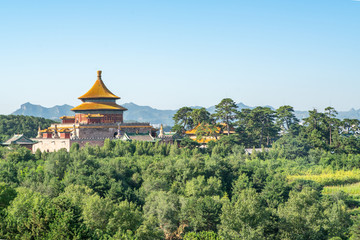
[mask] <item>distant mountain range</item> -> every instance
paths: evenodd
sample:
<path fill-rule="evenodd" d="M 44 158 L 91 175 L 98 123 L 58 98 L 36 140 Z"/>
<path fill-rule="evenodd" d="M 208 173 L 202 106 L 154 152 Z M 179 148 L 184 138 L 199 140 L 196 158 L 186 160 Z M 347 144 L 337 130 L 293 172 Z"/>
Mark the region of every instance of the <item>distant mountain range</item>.
<path fill-rule="evenodd" d="M 57 105 L 53 107 L 49 108 L 44 107 L 40 105 L 36 105 L 32 104 L 29 102 L 26 103 L 21 105 L 19 109 L 12 113 L 11 115 L 22 115 L 29 116 L 42 117 L 47 119 L 58 120 L 59 120 L 59 117 L 64 116 L 71 116 L 75 114 L 70 109 L 74 108 L 73 107 L 69 105 L 60 105 L 62 106 Z"/>
<path fill-rule="evenodd" d="M 129 121 L 148 122 L 155 124 L 173 125 L 172 117 L 173 117 L 177 110 L 160 110 L 147 106 L 140 106 L 133 103 L 126 103 L 121 105 L 129 110 L 124 112 L 124 117 L 125 121 Z M 28 102 L 21 105 L 19 109 L 12 113 L 12 115 L 21 115 L 30 116 L 41 117 L 54 120 L 58 120 L 62 116 L 73 116 L 74 112 L 70 110 L 74 107 L 73 106 L 67 105 L 57 105 L 53 107 L 49 108 L 44 107 L 40 105 L 35 105 Z"/>
<path fill-rule="evenodd" d="M 175 122 L 171 119 L 177 110 L 161 110 L 153 108 L 149 106 L 140 106 L 136 104 L 132 103 L 126 103 L 121 105 L 129 110 L 124 112 L 124 117 L 125 121 L 149 122 L 153 124 L 162 124 L 172 126 Z M 28 102 L 21 105 L 20 109 L 19 109 L 12 113 L 12 115 L 23 115 L 30 116 L 41 117 L 54 120 L 58 120 L 62 116 L 71 116 L 75 114 L 70 110 L 74 106 L 66 105 L 57 105 L 53 107 L 49 108 L 44 107 L 40 105 L 35 105 Z M 347 118 L 354 119 L 360 119 L 360 110 L 352 109 L 348 111 L 340 111 L 337 117 L 341 119 Z M 302 119 L 308 117 L 308 111 L 295 111 L 296 118 Z M 248 109 L 252 109 L 255 107 L 248 106 L 242 103 L 237 103 L 239 109 L 250 108 Z M 206 109 L 212 114 L 215 110 L 215 106 L 212 106 Z M 192 108 L 200 108 L 200 106 L 195 106 Z M 275 109 L 270 106 L 266 106 L 272 109 Z"/>

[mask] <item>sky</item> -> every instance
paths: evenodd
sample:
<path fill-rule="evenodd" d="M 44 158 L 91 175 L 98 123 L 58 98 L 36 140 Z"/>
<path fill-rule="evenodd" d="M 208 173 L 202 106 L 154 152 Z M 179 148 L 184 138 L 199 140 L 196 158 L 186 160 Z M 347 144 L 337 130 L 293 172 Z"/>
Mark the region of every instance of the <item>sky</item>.
<path fill-rule="evenodd" d="M 283 105 L 290 105 L 298 110 L 323 109 L 329 105 L 340 111 L 360 108 L 360 1 L 348 0 L 215 0 L 138 0 L 96 1 L 92 0 L 62 1 L 35 1 L 2 0 L 0 6 L 0 114 L 9 114 L 19 108 L 22 103 L 29 102 L 47 107 L 66 104 L 75 106 L 81 103 L 78 97 L 85 93 L 95 83 L 97 70 L 102 70 L 103 81 L 112 92 L 120 97 L 119 104 L 129 102 L 161 109 L 175 109 L 185 106 L 213 106 L 226 97 L 250 106 L 270 105 L 276 108 Z"/>

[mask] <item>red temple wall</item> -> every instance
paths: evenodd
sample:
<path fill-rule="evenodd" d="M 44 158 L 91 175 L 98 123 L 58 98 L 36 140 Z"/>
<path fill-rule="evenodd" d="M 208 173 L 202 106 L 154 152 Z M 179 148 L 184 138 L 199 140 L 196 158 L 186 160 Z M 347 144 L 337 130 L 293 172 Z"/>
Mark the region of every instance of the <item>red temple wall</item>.
<path fill-rule="evenodd" d="M 75 123 L 75 119 L 62 119 L 62 123 L 64 124 L 68 124 Z"/>
<path fill-rule="evenodd" d="M 60 133 L 60 138 L 70 138 L 70 133 Z"/>
<path fill-rule="evenodd" d="M 52 138 L 52 133 L 43 133 L 43 138 Z"/>
<path fill-rule="evenodd" d="M 84 123 L 88 124 L 95 123 L 110 123 L 123 122 L 123 114 L 101 114 L 104 115 L 102 118 L 89 118 L 88 119 L 87 114 L 79 114 L 79 113 L 75 115 L 75 122 L 78 123 Z"/>

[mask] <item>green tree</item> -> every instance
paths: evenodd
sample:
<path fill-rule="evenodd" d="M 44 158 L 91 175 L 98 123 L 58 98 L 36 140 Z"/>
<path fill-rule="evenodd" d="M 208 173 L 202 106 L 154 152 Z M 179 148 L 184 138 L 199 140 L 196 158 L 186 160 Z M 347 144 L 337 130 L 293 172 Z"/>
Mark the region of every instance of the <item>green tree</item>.
<path fill-rule="evenodd" d="M 265 229 L 270 216 L 262 203 L 259 196 L 254 189 L 244 189 L 236 199 L 235 201 L 230 202 L 229 200 L 225 201 L 222 209 L 221 222 L 219 233 L 222 238 L 226 239 L 252 239 L 257 240 L 262 239 L 266 239 L 264 232 Z"/>
<path fill-rule="evenodd" d="M 341 122 L 341 126 L 343 127 L 343 132 L 346 134 L 351 135 L 355 135 L 359 130 L 360 120 L 356 119 L 350 119 L 346 118 Z"/>
<path fill-rule="evenodd" d="M 217 226 L 220 222 L 220 217 L 221 209 L 222 205 L 219 197 L 214 197 L 207 196 L 203 197 L 192 197 L 184 199 L 181 209 L 181 221 L 185 223 L 188 226 L 189 230 L 197 232 L 200 231 L 216 231 Z"/>
<path fill-rule="evenodd" d="M 227 132 L 228 135 L 230 135 L 230 128 L 233 124 L 233 122 L 236 118 L 238 114 L 237 106 L 235 102 L 232 99 L 228 98 L 224 98 L 220 103 L 215 106 L 215 112 L 213 115 L 215 118 L 221 121 L 226 124 Z"/>
<path fill-rule="evenodd" d="M 191 118 L 194 126 L 196 126 L 202 123 L 209 123 L 211 122 L 210 113 L 204 108 L 200 108 L 198 109 L 194 109 L 191 113 Z"/>
<path fill-rule="evenodd" d="M 45 237 L 50 228 L 50 224 L 54 221 L 55 213 L 52 208 L 49 198 L 44 197 L 40 194 L 25 188 L 17 188 L 17 197 L 12 201 L 10 205 L 6 210 L 6 237 L 10 239 L 20 239 L 20 237 L 30 239 L 37 239 Z"/>
<path fill-rule="evenodd" d="M 293 128 L 297 125 L 299 121 L 295 116 L 293 107 L 292 107 L 288 105 L 285 105 L 280 107 L 276 110 L 276 114 L 277 122 L 278 126 L 284 130 L 284 131 L 288 131 Z"/>
<path fill-rule="evenodd" d="M 328 130 L 328 126 L 326 122 L 326 117 L 324 113 L 319 112 L 315 109 L 309 111 L 309 117 L 303 119 L 305 128 L 304 129 L 305 136 L 304 137 L 308 139 L 309 142 L 313 147 L 327 149 L 327 136 L 329 136 Z"/>
<path fill-rule="evenodd" d="M 161 191 L 151 193 L 147 198 L 144 207 L 144 216 L 146 220 L 156 219 L 157 224 L 156 224 L 158 228 L 162 229 L 163 232 L 166 239 L 171 239 L 178 235 L 181 230 L 184 226 L 180 226 L 180 204 L 178 196 L 174 194 Z"/>
<path fill-rule="evenodd" d="M 187 130 L 192 129 L 194 126 L 194 124 L 191 116 L 193 111 L 193 109 L 189 107 L 182 107 L 177 111 L 173 117 L 174 122 L 175 121 L 173 129 L 173 131 L 179 132 L 177 133 L 182 134 Z"/>
<path fill-rule="evenodd" d="M 240 114 L 243 119 L 239 124 L 245 124 L 246 132 L 247 130 L 249 135 L 254 139 L 254 144 L 256 140 L 259 148 L 263 145 L 269 146 L 272 140 L 275 140 L 278 134 L 279 128 L 275 124 L 275 111 L 274 111 L 267 107 L 257 107 L 250 111 L 245 109 L 246 114 Z"/>
<path fill-rule="evenodd" d="M 209 137 L 217 140 L 222 130 L 221 131 L 221 126 L 219 126 L 216 124 L 211 124 L 203 122 L 204 123 L 199 124 L 196 129 L 196 138 L 199 142 L 200 141 Z"/>
<path fill-rule="evenodd" d="M 17 193 L 16 193 L 15 189 L 14 189 L 7 184 L 2 182 L 0 182 L 0 213 L 1 215 L 1 210 L 4 209 L 9 206 L 10 202 L 15 198 Z"/>
<path fill-rule="evenodd" d="M 201 232 L 194 233 L 196 232 L 190 232 L 186 234 L 185 235 L 183 239 L 186 240 L 219 240 L 223 239 L 219 237 L 215 232 L 211 231 L 201 231 Z"/>
<path fill-rule="evenodd" d="M 320 194 L 313 189 L 306 187 L 300 192 L 294 191 L 290 191 L 290 196 L 288 201 L 284 204 L 279 207 L 278 213 L 281 220 L 280 223 L 280 238 L 283 239 L 325 239 L 326 233 L 324 227 L 324 214 L 322 206 L 320 200 Z"/>
<path fill-rule="evenodd" d="M 335 118 L 337 114 L 337 111 L 332 107 L 328 107 L 326 108 L 325 109 L 325 114 L 327 117 L 328 124 L 329 128 L 329 144 L 331 147 L 332 143 L 332 131 L 335 126 L 334 125 L 336 121 Z"/>
<path fill-rule="evenodd" d="M 323 204 L 325 218 L 324 221 L 324 228 L 327 232 L 327 238 L 333 238 L 338 237 L 341 239 L 349 239 L 350 231 L 349 231 L 352 224 L 348 210 L 348 208 L 344 201 L 346 201 L 350 197 L 341 192 L 330 196 L 322 201 L 322 206 Z"/>

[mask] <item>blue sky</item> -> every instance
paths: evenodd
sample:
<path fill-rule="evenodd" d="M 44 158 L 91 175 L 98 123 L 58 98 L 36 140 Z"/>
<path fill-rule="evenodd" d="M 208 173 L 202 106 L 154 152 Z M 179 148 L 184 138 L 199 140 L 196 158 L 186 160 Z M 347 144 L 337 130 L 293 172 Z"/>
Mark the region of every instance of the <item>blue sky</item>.
<path fill-rule="evenodd" d="M 148 105 L 161 109 L 174 109 L 184 106 L 199 105 L 207 107 L 218 103 L 223 98 L 228 97 L 251 106 L 270 105 L 277 107 L 287 104 L 299 110 L 322 109 L 330 105 L 339 110 L 360 109 L 360 67 L 360 2 L 349 0 L 247 0 L 225 1 L 179 0 L 77 1 L 12 1 L 1 1 L 0 12 L 0 68 L 1 72 L 0 103 L 0 114 L 8 114 L 16 110 L 22 103 L 29 102 L 48 107 L 65 104 L 76 105 L 80 103 L 77 98 L 88 90 L 96 79 L 96 70 L 103 70 L 103 80 L 110 90 L 122 98 L 118 103 L 131 102 L 141 105 Z"/>

